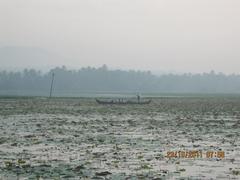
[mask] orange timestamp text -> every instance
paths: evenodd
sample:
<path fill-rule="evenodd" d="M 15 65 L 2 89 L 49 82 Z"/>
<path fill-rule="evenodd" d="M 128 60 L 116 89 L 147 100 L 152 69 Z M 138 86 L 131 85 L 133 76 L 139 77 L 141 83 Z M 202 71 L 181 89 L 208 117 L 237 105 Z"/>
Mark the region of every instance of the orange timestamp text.
<path fill-rule="evenodd" d="M 219 158 L 221 159 L 225 158 L 225 152 L 223 151 L 208 151 L 204 152 L 200 150 L 194 150 L 190 151 L 168 151 L 166 155 L 167 158 Z"/>

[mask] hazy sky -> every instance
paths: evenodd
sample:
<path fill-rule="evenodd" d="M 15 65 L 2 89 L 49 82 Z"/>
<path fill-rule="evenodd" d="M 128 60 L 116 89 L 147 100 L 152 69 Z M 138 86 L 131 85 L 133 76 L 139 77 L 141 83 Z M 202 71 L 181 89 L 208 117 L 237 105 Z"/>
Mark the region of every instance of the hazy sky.
<path fill-rule="evenodd" d="M 114 68 L 155 70 L 183 72 L 206 72 L 212 69 L 226 73 L 239 72 L 240 68 L 240 0 L 0 0 L 0 47 L 11 46 L 39 47 L 55 53 L 68 59 L 67 61 L 59 60 L 53 60 L 48 64 L 65 65 L 73 67 L 89 66 L 98 66 L 106 64 Z M 46 66 L 46 64 L 32 60 L 31 65 Z M 21 65 L 21 59 L 13 63 L 16 67 Z M 10 66 L 4 62 L 0 66 Z"/>

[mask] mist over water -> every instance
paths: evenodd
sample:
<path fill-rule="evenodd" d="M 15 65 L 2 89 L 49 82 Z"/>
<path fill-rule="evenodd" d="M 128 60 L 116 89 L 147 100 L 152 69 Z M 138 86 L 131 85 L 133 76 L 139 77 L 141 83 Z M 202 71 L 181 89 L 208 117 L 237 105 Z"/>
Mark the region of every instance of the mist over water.
<path fill-rule="evenodd" d="M 236 0 L 0 0 L 0 179 L 154 179 L 240 179 L 240 53 L 239 49 L 240 45 L 240 1 Z"/>

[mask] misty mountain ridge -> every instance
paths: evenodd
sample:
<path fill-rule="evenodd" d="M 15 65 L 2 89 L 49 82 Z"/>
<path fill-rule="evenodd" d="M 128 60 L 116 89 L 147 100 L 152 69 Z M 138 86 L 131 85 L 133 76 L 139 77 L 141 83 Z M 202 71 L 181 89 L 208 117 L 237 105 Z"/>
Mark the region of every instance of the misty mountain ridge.
<path fill-rule="evenodd" d="M 44 70 L 52 68 L 56 66 L 55 64 L 51 63 L 53 60 L 61 62 L 64 62 L 65 60 L 64 58 L 60 56 L 56 53 L 51 52 L 43 48 L 35 47 L 12 46 L 11 46 L 0 47 L 0 52 L 1 70 L 6 69 L 14 70 L 18 70 L 26 68 L 37 68 L 37 69 L 41 68 L 41 70 Z"/>

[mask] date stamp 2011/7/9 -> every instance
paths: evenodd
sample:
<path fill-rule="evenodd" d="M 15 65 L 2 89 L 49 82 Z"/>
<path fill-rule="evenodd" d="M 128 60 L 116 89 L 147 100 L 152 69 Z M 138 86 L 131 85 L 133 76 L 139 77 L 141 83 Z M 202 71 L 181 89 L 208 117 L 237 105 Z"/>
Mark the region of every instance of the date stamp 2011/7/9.
<path fill-rule="evenodd" d="M 191 151 L 168 151 L 165 157 L 170 158 L 218 158 L 222 159 L 225 158 L 225 152 L 223 151 L 208 151 L 204 152 L 200 150 L 195 150 Z"/>

